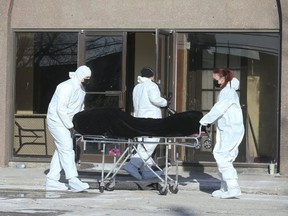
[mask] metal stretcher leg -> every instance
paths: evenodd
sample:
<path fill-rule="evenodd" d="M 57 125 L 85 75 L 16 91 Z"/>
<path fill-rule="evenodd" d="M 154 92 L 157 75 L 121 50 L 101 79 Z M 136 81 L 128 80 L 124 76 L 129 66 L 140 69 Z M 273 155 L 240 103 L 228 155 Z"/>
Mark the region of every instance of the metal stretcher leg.
<path fill-rule="evenodd" d="M 160 187 L 159 191 L 160 195 L 167 195 L 167 194 L 169 190 L 173 193 L 177 193 L 178 191 L 178 173 L 177 174 L 177 181 L 175 181 L 170 177 L 168 175 L 168 168 L 169 160 L 168 162 L 169 155 L 169 151 L 170 145 L 169 140 L 168 138 L 164 138 L 164 143 L 161 144 L 165 144 L 165 161 L 164 178 L 163 178 L 150 167 L 152 166 L 147 166 L 148 168 L 155 176 L 157 178 L 160 180 L 160 184 L 159 182 Z M 156 164 L 154 160 L 153 159 L 153 163 L 161 172 L 162 175 L 163 170 Z M 144 164 L 146 164 L 146 160 L 140 155 L 139 155 Z M 137 153 L 137 147 L 135 146 L 133 146 L 134 149 Z M 146 142 L 146 145 L 150 143 Z M 155 143 L 151 143 L 150 144 L 154 144 Z M 177 173 L 178 171 L 178 169 L 177 167 Z M 169 180 L 169 184 L 168 182 Z"/>
<path fill-rule="evenodd" d="M 102 194 L 104 191 L 104 186 L 105 188 L 104 179 L 104 172 L 105 156 L 105 142 L 102 146 L 102 165 L 101 176 L 101 180 L 99 186 L 99 190 Z"/>
<path fill-rule="evenodd" d="M 168 185 L 167 181 L 168 177 L 167 179 L 168 173 L 168 145 L 166 145 L 165 150 L 165 171 L 164 180 L 164 184 L 162 184 L 160 189 L 159 190 L 160 195 L 167 195 L 168 191 Z"/>
<path fill-rule="evenodd" d="M 114 163 L 112 167 L 109 172 L 105 175 L 104 173 L 105 169 L 104 167 L 105 161 L 105 144 L 103 144 L 102 159 L 102 169 L 100 185 L 99 186 L 100 192 L 104 193 L 104 189 L 110 191 L 114 190 L 115 184 L 115 177 L 121 168 L 128 159 L 133 155 L 134 151 L 134 150 L 133 146 L 129 145 L 130 140 L 129 142 L 128 140 L 128 146 L 118 159 L 119 160 L 116 160 L 116 156 L 114 153 Z"/>
<path fill-rule="evenodd" d="M 159 190 L 159 194 L 162 195 L 167 195 L 169 189 L 170 192 L 175 194 L 178 193 L 178 159 L 176 162 L 176 180 L 173 180 L 170 176 L 169 178 L 168 171 L 169 166 L 168 168 L 169 160 L 168 162 L 169 154 L 169 149 L 171 148 L 171 144 L 166 144 L 165 149 L 165 165 L 164 180 L 161 185 L 161 187 Z M 165 143 L 169 143 L 168 139 L 165 139 Z M 168 182 L 169 180 L 169 184 Z"/>

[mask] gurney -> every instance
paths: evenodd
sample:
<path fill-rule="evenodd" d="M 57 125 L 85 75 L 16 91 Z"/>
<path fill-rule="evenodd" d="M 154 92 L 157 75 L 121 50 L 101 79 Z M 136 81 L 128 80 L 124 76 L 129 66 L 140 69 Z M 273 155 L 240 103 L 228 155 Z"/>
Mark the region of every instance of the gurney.
<path fill-rule="evenodd" d="M 94 109 L 82 111 L 74 116 L 73 120 L 74 128 L 77 132 L 78 139 L 84 143 L 84 150 L 87 142 L 94 142 L 102 145 L 102 166 L 101 179 L 99 183 L 99 189 L 101 193 L 105 190 L 113 190 L 115 186 L 115 178 L 121 168 L 137 151 L 137 145 L 146 144 L 152 144 L 165 145 L 165 167 L 162 169 L 155 163 L 157 169 L 164 172 L 164 177 L 160 176 L 151 168 L 150 169 L 154 174 L 159 183 L 159 193 L 165 196 L 169 191 L 172 193 L 178 193 L 178 160 L 176 160 L 176 173 L 175 180 L 168 176 L 169 156 L 169 149 L 173 146 L 182 146 L 199 149 L 203 146 L 208 149 L 212 146 L 209 133 L 206 128 L 201 126 L 199 122 L 203 115 L 201 112 L 191 111 L 175 114 L 162 119 L 140 118 L 136 118 L 118 108 L 94 108 Z M 114 163 L 110 170 L 106 175 L 104 172 L 105 156 L 105 152 L 106 145 L 114 145 Z M 159 137 L 161 141 L 156 143 L 144 141 L 146 137 Z M 124 145 L 124 151 L 119 155 L 116 154 L 117 145 Z M 145 160 L 141 158 L 145 164 Z"/>

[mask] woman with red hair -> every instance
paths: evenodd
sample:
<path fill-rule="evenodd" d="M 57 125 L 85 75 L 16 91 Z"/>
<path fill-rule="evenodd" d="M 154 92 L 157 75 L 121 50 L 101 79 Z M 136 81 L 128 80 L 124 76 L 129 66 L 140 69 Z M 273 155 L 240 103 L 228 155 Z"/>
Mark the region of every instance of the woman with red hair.
<path fill-rule="evenodd" d="M 244 134 L 243 116 L 237 92 L 239 85 L 238 79 L 234 78 L 231 70 L 219 68 L 213 71 L 214 84 L 216 88 L 220 88 L 220 92 L 218 96 L 217 101 L 208 113 L 200 120 L 200 124 L 205 125 L 212 124 L 216 124 L 216 142 L 213 150 L 213 154 L 216 161 L 221 181 L 221 188 L 212 193 L 212 197 L 223 198 L 233 198 L 241 195 L 241 191 L 237 179 L 238 179 L 237 172 L 232 164 L 238 155 L 238 148 L 243 138 Z"/>

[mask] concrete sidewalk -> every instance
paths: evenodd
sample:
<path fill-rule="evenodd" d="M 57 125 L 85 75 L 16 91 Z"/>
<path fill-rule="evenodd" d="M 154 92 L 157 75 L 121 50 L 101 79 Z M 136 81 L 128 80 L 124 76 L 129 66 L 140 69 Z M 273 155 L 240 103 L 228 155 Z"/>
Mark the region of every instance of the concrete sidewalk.
<path fill-rule="evenodd" d="M 49 164 L 41 164 L 37 165 L 25 164 L 26 168 L 16 168 L 17 164 L 10 163 L 8 167 L 4 167 L 0 168 L 0 189 L 42 190 L 45 189 L 46 174 L 49 168 Z M 279 175 L 280 174 L 272 175 L 261 173 L 245 172 L 245 170 L 237 170 L 239 177 L 239 183 L 243 193 L 258 194 L 281 195 L 288 195 L 288 177 Z M 179 172 L 178 187 L 179 191 L 183 190 L 200 191 L 211 191 L 219 188 L 220 184 L 217 173 L 213 172 L 202 172 L 182 170 L 180 167 Z M 133 190 L 143 186 L 144 190 L 147 185 L 154 187 L 149 181 L 138 181 L 129 176 L 126 172 L 121 170 L 116 177 L 116 181 L 115 190 Z M 92 189 L 96 189 L 100 186 L 97 181 L 101 181 L 101 173 L 97 172 L 79 171 L 79 177 L 84 181 L 88 182 Z M 169 171 L 169 176 L 175 179 L 175 171 L 173 166 Z"/>

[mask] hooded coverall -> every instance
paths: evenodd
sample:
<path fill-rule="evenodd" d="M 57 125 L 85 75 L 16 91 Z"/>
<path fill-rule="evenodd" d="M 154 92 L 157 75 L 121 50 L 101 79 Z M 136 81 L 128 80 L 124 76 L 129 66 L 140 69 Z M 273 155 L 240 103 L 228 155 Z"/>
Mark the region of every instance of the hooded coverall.
<path fill-rule="evenodd" d="M 67 180 L 78 176 L 78 174 L 75 163 L 75 154 L 73 148 L 73 141 L 70 130 L 73 126 L 72 119 L 74 115 L 83 109 L 84 98 L 85 96 L 85 91 L 82 86 L 81 81 L 86 77 L 91 75 L 91 70 L 86 66 L 80 66 L 74 73 L 70 73 L 70 79 L 63 82 L 58 85 L 49 105 L 48 109 L 47 118 L 47 122 L 48 128 L 52 136 L 53 136 L 56 148 L 51 161 L 49 174 L 48 172 L 47 177 L 48 178 L 58 181 L 60 178 L 60 173 L 63 168 Z"/>
<path fill-rule="evenodd" d="M 239 87 L 239 81 L 234 77 L 219 93 L 217 101 L 208 113 L 200 120 L 200 124 L 205 125 L 215 123 L 216 125 L 216 141 L 215 146 L 213 152 L 214 157 L 217 163 L 220 178 L 222 183 L 226 183 L 228 188 L 223 190 L 228 190 L 232 188 L 239 187 L 237 181 L 238 177 L 237 172 L 233 166 L 233 163 L 236 158 L 238 154 L 238 148 L 243 138 L 244 132 L 243 117 L 238 95 L 236 91 Z M 224 188 L 223 184 L 221 184 Z"/>
<path fill-rule="evenodd" d="M 162 97 L 159 89 L 158 85 L 148 78 L 144 77 L 138 76 L 138 84 L 134 87 L 133 92 L 133 99 L 134 113 L 135 117 L 142 118 L 162 118 L 162 113 L 160 107 L 167 107 L 167 100 Z M 140 158 L 140 156 L 145 160 L 147 165 L 152 166 L 153 164 L 153 160 L 151 156 L 158 144 L 146 144 L 142 145 L 137 145 L 137 153 L 132 157 L 131 162 L 133 165 L 141 169 L 145 169 L 145 165 L 143 168 L 143 162 Z M 159 142 L 159 138 L 145 138 L 145 142 Z M 137 159 L 139 160 L 134 160 Z"/>

